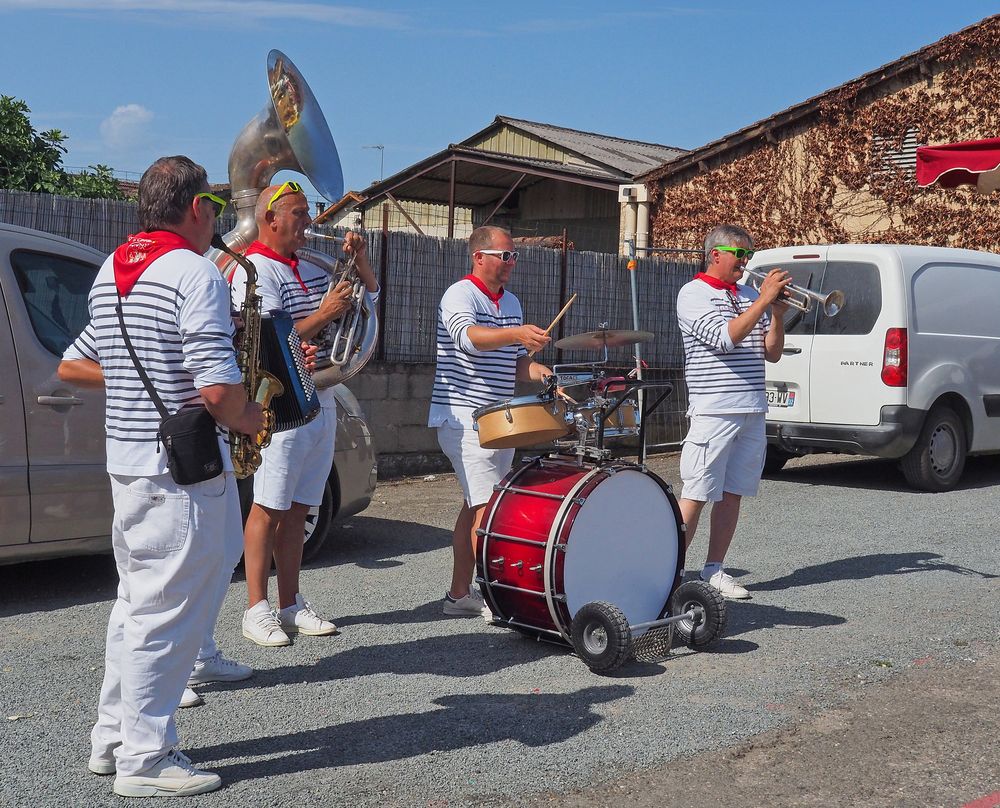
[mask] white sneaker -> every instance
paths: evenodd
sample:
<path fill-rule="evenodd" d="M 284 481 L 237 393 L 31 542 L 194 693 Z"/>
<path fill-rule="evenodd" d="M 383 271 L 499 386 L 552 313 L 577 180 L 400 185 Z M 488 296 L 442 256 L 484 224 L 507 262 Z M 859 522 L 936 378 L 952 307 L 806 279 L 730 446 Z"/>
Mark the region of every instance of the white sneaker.
<path fill-rule="evenodd" d="M 188 686 L 192 686 L 214 682 L 232 682 L 245 680 L 253 675 L 254 671 L 251 667 L 223 657 L 220 651 L 209 659 L 196 661 L 187 682 Z"/>
<path fill-rule="evenodd" d="M 709 585 L 716 589 L 726 598 L 742 600 L 751 598 L 751 594 L 746 588 L 739 584 L 728 574 L 721 570 L 711 576 L 708 580 Z"/>
<path fill-rule="evenodd" d="M 155 765 L 142 774 L 138 775 L 116 777 L 113 787 L 114 794 L 130 797 L 160 797 L 193 795 L 213 791 L 221 787 L 221 778 L 216 774 L 195 769 L 188 757 L 172 749 L 168 754 Z"/>
<path fill-rule="evenodd" d="M 488 610 L 482 597 L 475 587 L 471 587 L 468 594 L 460 598 L 456 599 L 451 596 L 450 592 L 446 592 L 443 607 L 443 613 L 447 615 L 460 616 L 478 615 L 485 617 Z"/>
<path fill-rule="evenodd" d="M 197 693 L 189 687 L 185 687 L 185 688 L 178 706 L 181 708 L 188 708 L 202 705 L 204 702 L 203 698 Z"/>
<path fill-rule="evenodd" d="M 262 600 L 245 612 L 242 621 L 242 631 L 244 637 L 263 647 L 274 647 L 287 646 L 291 644 L 291 640 L 282 628 L 279 619 L 270 609 L 267 600 Z"/>
<path fill-rule="evenodd" d="M 88 762 L 88 770 L 94 774 L 103 776 L 116 774 L 116 762 L 114 751 L 122 743 L 118 742 L 98 750 L 92 747 L 92 752 Z"/>
<path fill-rule="evenodd" d="M 320 618 L 301 594 L 297 592 L 295 605 L 279 610 L 278 615 L 281 627 L 287 635 L 297 633 L 309 636 L 324 636 L 336 633 L 337 627 L 334 623 Z"/>

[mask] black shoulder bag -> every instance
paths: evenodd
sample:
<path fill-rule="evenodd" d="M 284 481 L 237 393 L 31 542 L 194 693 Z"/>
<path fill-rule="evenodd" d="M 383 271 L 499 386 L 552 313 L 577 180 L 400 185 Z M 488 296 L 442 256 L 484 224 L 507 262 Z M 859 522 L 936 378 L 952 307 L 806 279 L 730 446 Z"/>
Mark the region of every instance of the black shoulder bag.
<path fill-rule="evenodd" d="M 180 485 L 189 485 L 212 479 L 223 472 L 223 462 L 216 430 L 216 422 L 206 408 L 200 405 L 185 408 L 174 414 L 170 414 L 153 387 L 148 376 L 140 364 L 125 327 L 120 294 L 116 310 L 127 350 L 146 390 L 161 416 L 161 422 L 157 435 L 158 447 L 162 443 L 166 452 L 167 466 L 174 481 Z"/>

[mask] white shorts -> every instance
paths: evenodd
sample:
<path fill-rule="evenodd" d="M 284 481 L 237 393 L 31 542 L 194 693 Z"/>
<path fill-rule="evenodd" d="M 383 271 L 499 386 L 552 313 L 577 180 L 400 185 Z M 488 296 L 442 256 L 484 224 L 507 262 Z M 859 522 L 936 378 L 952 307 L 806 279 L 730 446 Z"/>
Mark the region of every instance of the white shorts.
<path fill-rule="evenodd" d="M 451 463 L 462 488 L 466 504 L 471 508 L 486 504 L 492 495 L 494 486 L 510 471 L 514 454 L 514 449 L 491 450 L 482 448 L 479 443 L 478 432 L 471 427 L 464 427 L 449 422 L 437 428 L 439 444 Z"/>
<path fill-rule="evenodd" d="M 684 441 L 680 462 L 680 474 L 683 484 L 682 497 L 689 500 L 718 502 L 726 492 L 740 496 L 753 496 L 757 494 L 766 451 L 765 413 L 738 413 L 727 415 L 692 415 L 689 431 Z"/>
<path fill-rule="evenodd" d="M 321 504 L 326 481 L 333 463 L 336 425 L 336 409 L 323 407 L 313 421 L 300 427 L 272 435 L 271 444 L 262 451 L 262 462 L 254 477 L 254 502 L 265 507 L 281 511 L 289 510 L 293 502 L 316 507 Z"/>

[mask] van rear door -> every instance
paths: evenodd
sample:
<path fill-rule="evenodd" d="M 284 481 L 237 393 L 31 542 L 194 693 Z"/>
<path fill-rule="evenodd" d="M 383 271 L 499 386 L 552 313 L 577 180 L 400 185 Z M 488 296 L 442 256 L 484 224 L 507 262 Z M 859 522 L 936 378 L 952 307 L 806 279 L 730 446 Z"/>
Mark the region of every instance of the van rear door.
<path fill-rule="evenodd" d="M 810 360 L 811 421 L 820 424 L 879 425 L 882 405 L 905 402 L 905 388 L 888 388 L 881 379 L 886 323 L 895 308 L 899 308 L 899 315 L 891 325 L 905 326 L 901 299 L 894 307 L 895 285 L 891 280 L 899 276 L 898 257 L 893 249 L 858 245 L 834 245 L 829 248 L 828 258 L 819 291 L 823 296 L 834 290 L 841 290 L 846 298 L 843 311 L 835 317 L 817 316 Z"/>
<path fill-rule="evenodd" d="M 768 421 L 808 423 L 811 417 L 812 398 L 809 385 L 809 368 L 816 314 L 814 305 L 812 312 L 804 313 L 792 307 L 788 308 L 784 318 L 786 332 L 782 357 L 778 363 L 765 363 L 765 383 L 769 406 L 767 417 Z M 765 273 L 777 267 L 790 273 L 794 285 L 804 288 L 819 288 L 825 264 L 826 247 L 769 249 L 757 255 L 748 266 L 757 271 Z"/>
<path fill-rule="evenodd" d="M 0 504 L 0 546 L 28 543 L 30 521 L 26 435 L 19 373 L 12 335 L 3 293 L 0 289 L 0 389 Z"/>

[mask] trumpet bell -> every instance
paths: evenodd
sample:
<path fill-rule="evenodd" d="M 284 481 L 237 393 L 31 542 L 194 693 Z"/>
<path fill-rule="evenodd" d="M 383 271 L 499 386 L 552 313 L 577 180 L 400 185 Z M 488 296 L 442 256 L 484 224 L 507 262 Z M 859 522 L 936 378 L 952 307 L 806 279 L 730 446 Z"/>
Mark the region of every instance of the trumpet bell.
<path fill-rule="evenodd" d="M 836 316 L 842 311 L 845 304 L 845 297 L 842 291 L 836 290 L 824 295 L 794 284 L 788 284 L 785 288 L 785 295 L 782 302 L 804 313 L 808 312 L 812 309 L 813 303 L 817 303 L 821 306 L 824 316 L 831 318 Z M 767 273 L 747 268 L 744 272 L 752 287 L 758 291 Z"/>
<path fill-rule="evenodd" d="M 826 297 L 823 303 L 823 310 L 826 317 L 836 317 L 842 310 L 845 303 L 845 297 L 842 291 L 836 290 L 829 293 Z"/>

